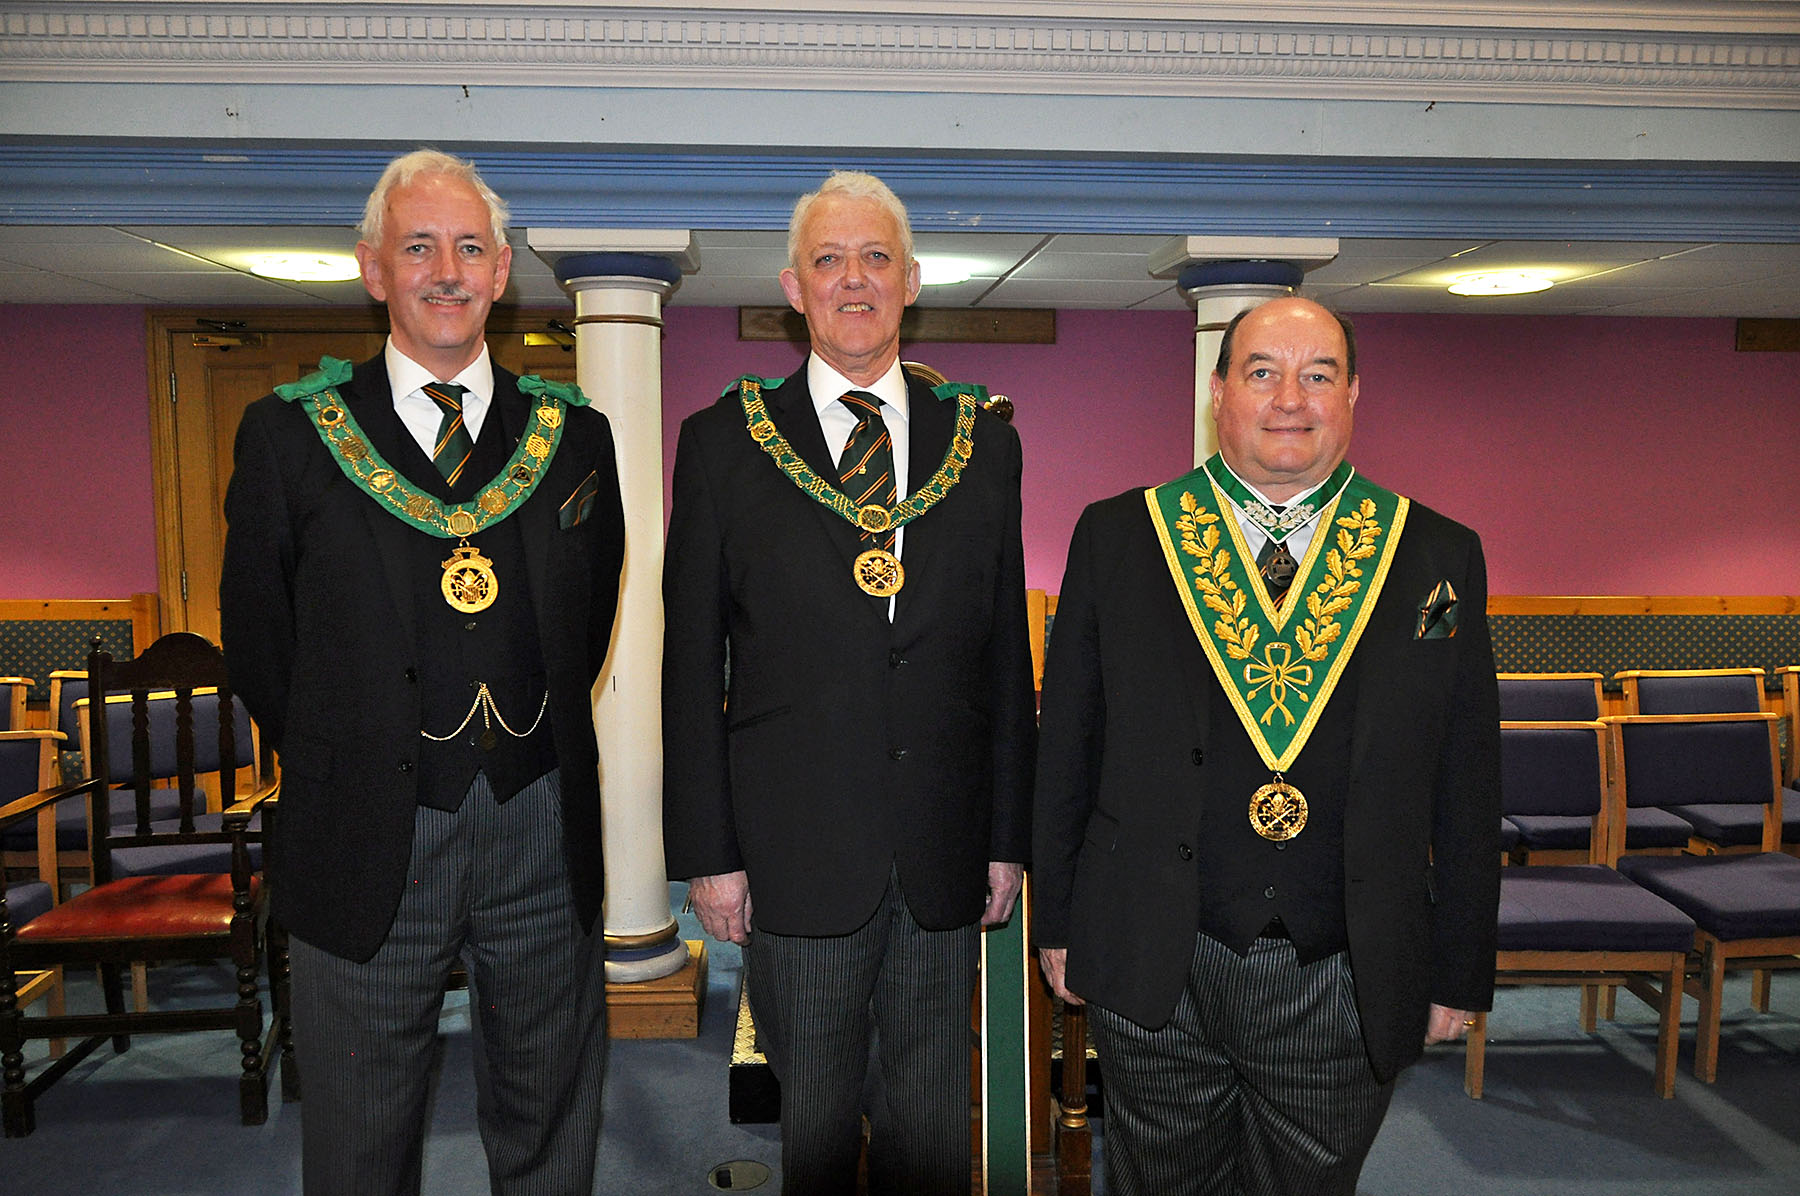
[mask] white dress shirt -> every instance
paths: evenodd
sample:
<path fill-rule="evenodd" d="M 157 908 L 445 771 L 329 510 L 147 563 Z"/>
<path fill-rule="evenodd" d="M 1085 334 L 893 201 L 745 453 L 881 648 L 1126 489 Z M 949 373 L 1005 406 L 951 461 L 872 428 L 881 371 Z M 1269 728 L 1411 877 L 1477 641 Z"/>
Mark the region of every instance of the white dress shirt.
<path fill-rule="evenodd" d="M 867 386 L 856 385 L 814 353 L 809 357 L 807 371 L 809 391 L 832 462 L 839 460 L 854 431 L 859 417 L 839 399 L 848 391 L 855 390 L 873 395 L 880 401 L 881 415 L 891 441 L 896 494 L 903 499 L 908 495 L 909 428 L 907 382 L 898 358 L 879 379 Z M 895 533 L 895 555 L 902 556 L 905 528 L 900 526 Z M 890 598 L 888 605 L 889 620 L 893 619 L 894 599 Z"/>

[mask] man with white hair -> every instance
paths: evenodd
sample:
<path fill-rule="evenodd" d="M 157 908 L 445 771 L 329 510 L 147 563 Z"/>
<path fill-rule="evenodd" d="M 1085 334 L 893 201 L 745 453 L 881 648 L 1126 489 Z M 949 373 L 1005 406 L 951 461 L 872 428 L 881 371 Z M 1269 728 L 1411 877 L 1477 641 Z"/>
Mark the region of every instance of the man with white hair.
<path fill-rule="evenodd" d="M 326 357 L 319 371 L 249 406 L 237 436 L 221 590 L 222 639 L 234 686 L 283 760 L 280 827 L 267 864 L 276 917 L 291 934 L 295 1043 L 302 1070 L 303 1186 L 311 1194 L 417 1194 L 444 982 L 460 958 L 470 978 L 479 1125 L 495 1193 L 584 1194 L 592 1190 L 605 1042 L 599 785 L 590 693 L 610 641 L 623 553 L 623 525 L 611 431 L 576 388 L 511 374 L 490 362 L 483 323 L 509 276 L 505 207 L 466 161 L 424 149 L 392 161 L 368 201 L 357 253 L 366 290 L 387 306 L 392 330 L 383 354 L 359 365 Z"/>
<path fill-rule="evenodd" d="M 978 958 L 978 927 L 1010 916 L 1029 842 L 1029 795 L 1035 731 L 1020 529 L 1020 443 L 1011 427 L 980 408 L 981 388 L 948 383 L 935 389 L 900 368 L 899 324 L 920 285 L 905 208 L 878 178 L 841 171 L 795 205 L 782 288 L 809 326 L 810 357 L 787 379 L 742 378 L 681 428 L 665 574 L 665 838 L 670 875 L 690 879 L 693 904 L 709 934 L 745 945 L 748 993 L 762 1042 L 781 1085 L 784 1192 L 852 1193 L 863 1114 L 869 1118 L 868 1190 L 910 1196 L 970 1192 L 969 1014 Z"/>

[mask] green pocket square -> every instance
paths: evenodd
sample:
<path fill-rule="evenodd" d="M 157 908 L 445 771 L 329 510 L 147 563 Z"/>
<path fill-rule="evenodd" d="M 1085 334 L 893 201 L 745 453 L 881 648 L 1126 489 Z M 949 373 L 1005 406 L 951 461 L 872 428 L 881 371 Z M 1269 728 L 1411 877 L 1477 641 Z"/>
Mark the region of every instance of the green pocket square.
<path fill-rule="evenodd" d="M 1459 617 L 1457 595 L 1449 581 L 1440 581 L 1433 587 L 1419 607 L 1415 633 L 1415 639 L 1451 638 L 1455 636 Z"/>
<path fill-rule="evenodd" d="M 578 525 L 590 515 L 598 494 L 599 486 L 597 470 L 589 474 L 576 489 L 563 503 L 559 511 L 558 521 L 560 529 L 567 530 Z"/>

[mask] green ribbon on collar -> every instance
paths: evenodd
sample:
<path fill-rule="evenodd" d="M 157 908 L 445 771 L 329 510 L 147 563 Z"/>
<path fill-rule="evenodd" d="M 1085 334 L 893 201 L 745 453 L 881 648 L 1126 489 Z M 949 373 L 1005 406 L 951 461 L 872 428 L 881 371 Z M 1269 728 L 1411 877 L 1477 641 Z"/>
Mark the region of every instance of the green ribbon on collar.
<path fill-rule="evenodd" d="M 344 475 L 391 514 L 416 529 L 442 539 L 464 539 L 511 516 L 529 498 L 546 473 L 560 443 L 568 406 L 588 405 L 578 387 L 530 375 L 519 378 L 519 389 L 534 399 L 531 420 L 507 466 L 470 501 L 451 505 L 415 487 L 379 455 L 335 389 L 349 380 L 354 369 L 348 361 L 327 356 L 321 359 L 319 369 L 294 383 L 277 386 L 274 393 L 285 402 L 299 402 Z"/>

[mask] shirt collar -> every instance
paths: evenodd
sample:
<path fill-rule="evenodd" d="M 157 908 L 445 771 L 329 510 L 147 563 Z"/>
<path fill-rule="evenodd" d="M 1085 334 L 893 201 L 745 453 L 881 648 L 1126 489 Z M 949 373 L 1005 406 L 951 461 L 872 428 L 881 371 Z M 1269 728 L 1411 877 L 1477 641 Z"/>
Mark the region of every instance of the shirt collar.
<path fill-rule="evenodd" d="M 491 401 L 495 387 L 493 369 L 488 347 L 484 343 L 476 359 L 453 378 L 441 379 L 398 349 L 390 336 L 386 343 L 384 357 L 393 397 L 396 401 L 417 391 L 425 384 L 435 381 L 453 382 L 465 387 L 476 400 L 483 404 Z"/>
<path fill-rule="evenodd" d="M 808 387 L 816 413 L 822 414 L 836 404 L 843 394 L 851 390 L 857 390 L 874 395 L 904 421 L 908 418 L 906 377 L 897 357 L 886 372 L 872 384 L 865 386 L 855 384 L 823 360 L 816 352 L 809 356 L 807 368 Z"/>
<path fill-rule="evenodd" d="M 1330 473 L 1319 482 L 1278 503 L 1272 500 L 1258 488 L 1238 474 L 1221 455 L 1220 460 L 1225 469 L 1242 485 L 1264 503 L 1272 509 L 1284 510 L 1304 501 L 1323 487 L 1330 479 Z M 1233 507 L 1238 505 L 1233 500 Z M 1317 511 L 1313 515 L 1316 520 Z"/>

